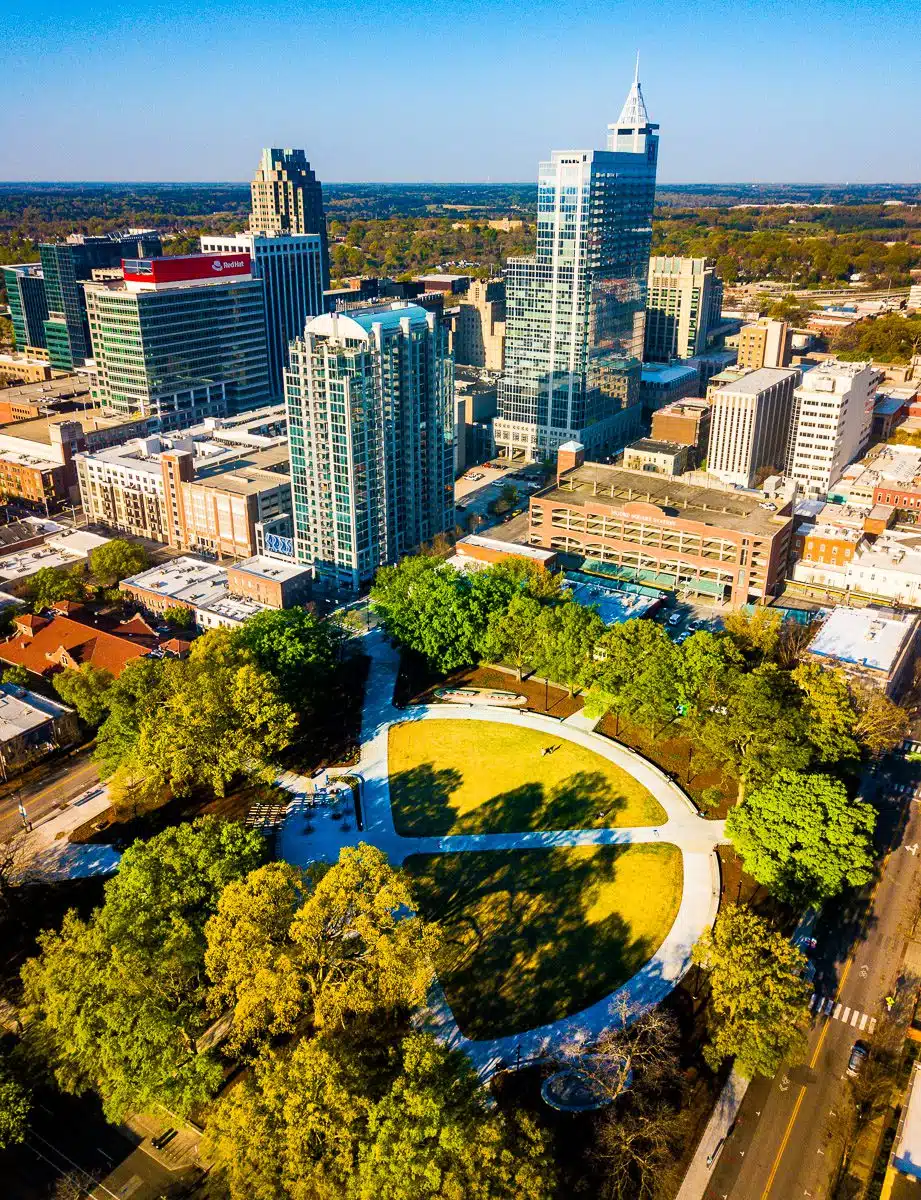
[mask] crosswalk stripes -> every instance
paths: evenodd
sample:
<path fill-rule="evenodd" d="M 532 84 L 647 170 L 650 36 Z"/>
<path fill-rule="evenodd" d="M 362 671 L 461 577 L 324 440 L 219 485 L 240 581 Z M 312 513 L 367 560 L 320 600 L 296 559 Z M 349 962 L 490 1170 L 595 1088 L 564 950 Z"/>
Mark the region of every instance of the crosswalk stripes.
<path fill-rule="evenodd" d="M 877 1025 L 877 1018 L 836 1001 L 834 997 L 825 997 L 818 993 L 813 993 L 809 1003 L 809 1010 L 816 1016 L 830 1017 L 868 1034 L 872 1036 Z"/>

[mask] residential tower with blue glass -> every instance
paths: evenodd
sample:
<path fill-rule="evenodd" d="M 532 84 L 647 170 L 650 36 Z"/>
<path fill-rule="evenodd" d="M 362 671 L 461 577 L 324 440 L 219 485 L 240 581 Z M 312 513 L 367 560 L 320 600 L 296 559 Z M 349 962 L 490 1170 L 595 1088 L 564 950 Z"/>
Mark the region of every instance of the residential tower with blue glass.
<path fill-rule="evenodd" d="M 308 323 L 302 336 L 292 346 L 286 385 L 296 559 L 314 569 L 319 583 L 338 593 L 355 593 L 372 581 L 376 571 L 453 527 L 453 361 L 449 353 L 447 329 L 435 314 L 416 305 L 403 303 L 354 309 L 319 316 Z"/>

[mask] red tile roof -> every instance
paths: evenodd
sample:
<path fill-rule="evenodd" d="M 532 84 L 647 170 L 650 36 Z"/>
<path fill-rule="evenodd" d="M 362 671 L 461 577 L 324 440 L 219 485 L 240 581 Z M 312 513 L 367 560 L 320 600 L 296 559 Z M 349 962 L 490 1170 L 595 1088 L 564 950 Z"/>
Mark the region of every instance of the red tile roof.
<path fill-rule="evenodd" d="M 174 637 L 161 643 L 161 649 L 177 656 L 182 657 L 190 651 L 192 645 L 192 641 L 182 638 Z"/>
<path fill-rule="evenodd" d="M 159 638 L 154 629 L 140 614 L 136 614 L 128 620 L 121 622 L 113 627 L 110 632 L 117 636 L 128 638 L 133 641 L 148 645 L 151 649 L 159 644 Z"/>
<path fill-rule="evenodd" d="M 16 619 L 17 634 L 0 643 L 0 661 L 23 666 L 36 674 L 50 673 L 61 668 L 75 668 L 88 661 L 117 677 L 128 663 L 149 653 L 147 647 L 59 615 L 49 619 L 28 614 Z"/>

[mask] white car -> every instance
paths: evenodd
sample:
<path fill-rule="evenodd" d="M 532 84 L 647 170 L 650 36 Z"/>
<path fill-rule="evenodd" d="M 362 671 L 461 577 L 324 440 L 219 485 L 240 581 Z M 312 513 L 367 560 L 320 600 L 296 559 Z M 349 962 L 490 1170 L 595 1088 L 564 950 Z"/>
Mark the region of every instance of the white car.
<path fill-rule="evenodd" d="M 679 613 L 673 613 L 667 618 L 667 622 L 669 626 L 675 626 L 681 623 L 682 617 Z"/>

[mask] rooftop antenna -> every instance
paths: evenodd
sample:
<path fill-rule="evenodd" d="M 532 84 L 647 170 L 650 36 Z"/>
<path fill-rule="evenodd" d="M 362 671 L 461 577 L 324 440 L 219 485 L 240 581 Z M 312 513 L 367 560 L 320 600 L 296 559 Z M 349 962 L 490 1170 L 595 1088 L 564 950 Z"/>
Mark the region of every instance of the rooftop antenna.
<path fill-rule="evenodd" d="M 636 58 L 635 71 L 634 84 L 639 84 L 639 69 L 640 53 L 637 49 Z"/>

